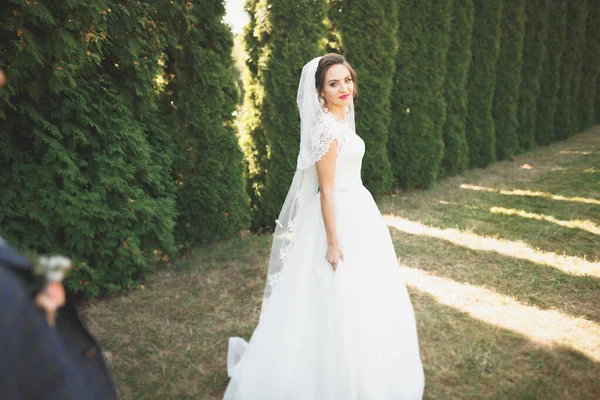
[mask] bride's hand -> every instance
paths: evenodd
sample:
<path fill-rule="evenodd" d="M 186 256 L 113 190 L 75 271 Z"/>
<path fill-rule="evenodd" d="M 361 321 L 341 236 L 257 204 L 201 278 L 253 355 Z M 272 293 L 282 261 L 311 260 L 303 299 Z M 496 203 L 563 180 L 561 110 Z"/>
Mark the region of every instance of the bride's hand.
<path fill-rule="evenodd" d="M 344 261 L 344 257 L 342 251 L 342 250 L 339 244 L 329 244 L 327 250 L 326 256 L 325 257 L 328 262 L 332 265 L 334 271 L 336 271 L 338 264 L 340 260 Z"/>

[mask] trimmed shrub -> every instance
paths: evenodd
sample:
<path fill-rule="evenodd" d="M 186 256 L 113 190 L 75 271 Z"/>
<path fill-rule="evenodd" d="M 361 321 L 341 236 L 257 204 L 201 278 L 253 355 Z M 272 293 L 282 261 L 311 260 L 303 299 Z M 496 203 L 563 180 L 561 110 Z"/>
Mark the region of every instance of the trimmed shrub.
<path fill-rule="evenodd" d="M 366 150 L 363 161 L 362 176 L 365 186 L 376 196 L 390 191 L 393 183 L 393 174 L 386 147 L 388 142 L 390 123 L 390 101 L 395 55 L 398 47 L 397 42 L 398 16 L 397 12 L 398 2 L 391 0 L 331 0 L 329 18 L 340 40 L 343 53 L 358 74 L 359 96 L 356 105 L 356 132 L 365 140 Z"/>
<path fill-rule="evenodd" d="M 560 84 L 560 72 L 563 55 L 566 46 L 567 0 L 550 0 L 548 25 L 549 29 L 548 33 L 546 57 L 544 63 L 540 80 L 540 85 L 541 89 L 537 104 L 535 129 L 536 135 L 536 143 L 543 145 L 551 143 L 555 137 L 555 125 L 557 105 L 557 97 Z"/>
<path fill-rule="evenodd" d="M 450 43 L 447 58 L 447 71 L 443 91 L 447 110 L 445 123 L 443 128 L 444 152 L 441 168 L 441 176 L 453 176 L 465 170 L 468 165 L 468 146 L 466 132 L 467 105 L 468 101 L 467 85 L 468 71 L 471 64 L 472 53 L 471 55 L 472 32 L 474 20 L 474 9 L 473 0 L 453 0 L 450 35 Z"/>
<path fill-rule="evenodd" d="M 132 108 L 132 93 L 122 93 L 117 80 L 100 67 L 104 53 L 111 53 L 110 28 L 119 20 L 130 17 L 124 9 L 104 1 L 91 1 L 86 3 L 68 2 L 13 4 L 0 18 L 3 60 L 10 84 L 2 95 L 0 137 L 3 144 L 0 151 L 0 188 L 0 218 L 1 234 L 20 247 L 46 253 L 63 253 L 73 257 L 76 268 L 65 283 L 71 290 L 91 295 L 133 286 L 155 262 L 175 250 L 173 235 L 175 200 L 169 175 L 170 161 L 161 156 L 161 149 L 147 139 L 146 122 L 134 114 L 145 115 L 153 105 L 151 101 Z M 154 134 L 160 136 L 165 134 L 157 126 Z M 147 81 L 139 84 L 147 89 L 152 83 Z M 140 43 L 134 37 L 130 45 L 135 46 Z M 139 77 L 150 76 L 144 72 Z"/>
<path fill-rule="evenodd" d="M 469 71 L 468 86 L 468 112 L 466 128 L 467 139 L 469 147 L 469 157 L 470 165 L 474 167 L 483 167 L 495 161 L 495 154 L 496 143 L 494 120 L 492 116 L 492 106 L 496 82 L 496 65 L 500 48 L 501 26 L 503 1 L 494 1 L 474 0 L 475 14 L 475 21 L 473 29 L 472 56 L 472 62 Z"/>
<path fill-rule="evenodd" d="M 180 10 L 172 17 L 170 42 L 167 51 L 167 73 L 171 78 L 166 89 L 168 103 L 172 105 L 172 116 L 176 125 L 174 136 L 177 146 L 177 156 L 175 160 L 175 175 L 178 186 L 177 197 L 177 207 L 178 213 L 176 235 L 179 242 L 191 246 L 227 238 L 248 227 L 247 199 L 243 178 L 244 165 L 234 126 L 233 115 L 239 94 L 235 86 L 232 52 L 233 40 L 230 28 L 221 21 L 225 12 L 222 0 L 204 0 L 201 5 L 187 2 L 176 3 Z"/>
<path fill-rule="evenodd" d="M 585 35 L 585 22 L 587 14 L 587 0 L 569 0 L 567 3 L 566 40 L 566 46 L 561 64 L 560 73 L 560 85 L 557 97 L 557 109 L 555 117 L 555 131 L 554 140 L 561 140 L 573 134 L 577 131 L 578 126 L 576 110 L 577 106 L 575 102 L 578 97 L 581 68 Z"/>
<path fill-rule="evenodd" d="M 520 150 L 531 150 L 535 144 L 535 126 L 537 103 L 541 88 L 540 80 L 546 55 L 546 51 L 548 31 L 548 20 L 550 0 L 530 0 L 525 2 L 526 21 L 525 28 L 525 35 L 522 54 L 523 60 L 517 115 L 518 122 L 517 133 Z"/>
<path fill-rule="evenodd" d="M 585 48 L 583 52 L 583 57 L 582 70 L 580 82 L 579 97 L 577 101 L 578 107 L 578 131 L 581 131 L 594 125 L 600 119 L 600 114 L 596 114 L 594 110 L 594 101 L 596 96 L 599 79 L 600 67 L 600 0 L 588 0 L 588 15 L 586 21 L 586 29 Z"/>
<path fill-rule="evenodd" d="M 518 124 L 517 115 L 517 108 L 519 97 L 519 90 L 521 82 L 523 43 L 525 32 L 525 0 L 505 1 L 502 14 L 500 50 L 496 67 L 496 82 L 492 107 L 496 140 L 496 160 L 505 160 L 519 151 L 519 143 L 517 133 Z"/>

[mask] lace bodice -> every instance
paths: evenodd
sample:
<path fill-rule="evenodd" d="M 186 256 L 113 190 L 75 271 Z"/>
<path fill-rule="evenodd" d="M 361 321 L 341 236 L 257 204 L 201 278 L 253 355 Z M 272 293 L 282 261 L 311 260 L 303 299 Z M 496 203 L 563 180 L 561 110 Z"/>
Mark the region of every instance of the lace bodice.
<path fill-rule="evenodd" d="M 335 119 L 332 115 L 328 115 L 324 123 L 320 133 L 313 142 L 313 146 L 316 154 L 324 155 L 333 141 L 337 138 L 338 144 L 335 177 L 335 190 L 343 190 L 358 185 L 362 185 L 361 174 L 362 161 L 365 150 L 365 145 L 363 141 L 346 122 Z"/>

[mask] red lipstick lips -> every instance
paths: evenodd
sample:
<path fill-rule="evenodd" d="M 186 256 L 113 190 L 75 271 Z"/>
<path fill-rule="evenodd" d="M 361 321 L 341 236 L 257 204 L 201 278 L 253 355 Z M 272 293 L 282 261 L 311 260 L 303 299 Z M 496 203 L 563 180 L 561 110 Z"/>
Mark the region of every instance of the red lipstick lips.
<path fill-rule="evenodd" d="M 344 95 L 338 97 L 341 99 L 345 99 L 350 95 L 348 94 Z"/>

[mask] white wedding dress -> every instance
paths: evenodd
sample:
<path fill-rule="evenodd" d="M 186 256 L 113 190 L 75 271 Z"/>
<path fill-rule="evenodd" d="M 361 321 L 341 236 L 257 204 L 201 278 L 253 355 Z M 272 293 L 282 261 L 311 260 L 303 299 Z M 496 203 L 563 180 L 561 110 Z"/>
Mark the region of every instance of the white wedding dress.
<path fill-rule="evenodd" d="M 224 396 L 224 400 L 414 400 L 423 398 L 424 379 L 413 309 L 404 283 L 388 229 L 370 192 L 361 184 L 361 164 L 365 149 L 364 142 L 345 121 L 337 121 L 330 113 L 326 119 L 328 134 L 339 141 L 335 177 L 335 204 L 337 235 L 345 257 L 335 273 L 325 258 L 327 244 L 319 193 L 315 194 L 303 207 L 308 207 L 303 218 L 295 228 L 296 242 L 286 255 L 287 259 L 249 343 L 237 338 L 230 338 L 228 368 L 231 379 Z"/>

